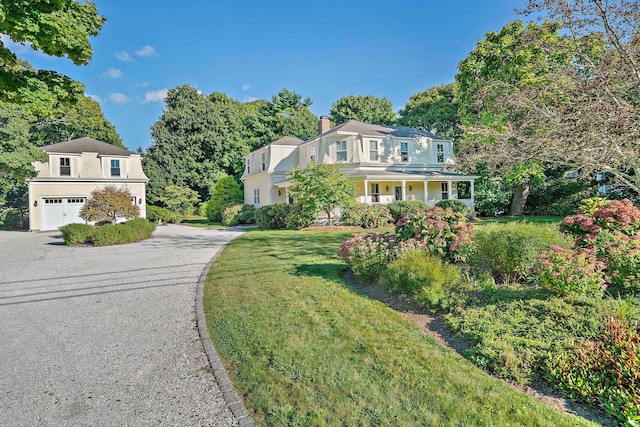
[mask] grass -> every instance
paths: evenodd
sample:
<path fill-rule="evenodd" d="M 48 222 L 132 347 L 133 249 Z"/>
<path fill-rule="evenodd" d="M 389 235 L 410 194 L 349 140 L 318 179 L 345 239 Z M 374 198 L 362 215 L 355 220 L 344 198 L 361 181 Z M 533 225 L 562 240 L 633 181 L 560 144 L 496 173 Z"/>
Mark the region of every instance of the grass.
<path fill-rule="evenodd" d="M 190 216 L 184 218 L 179 224 L 184 225 L 195 227 L 204 228 L 223 228 L 224 226 L 219 222 L 215 222 L 209 221 L 206 217 L 194 216 Z"/>
<path fill-rule="evenodd" d="M 592 425 L 585 420 L 553 410 L 535 399 L 514 390 L 481 370 L 402 319 L 397 313 L 383 304 L 356 293 L 342 279 L 343 264 L 336 256 L 339 246 L 350 236 L 348 232 L 302 232 L 252 230 L 230 244 L 219 256 L 209 272 L 204 292 L 204 305 L 210 332 L 236 387 L 259 425 L 340 425 L 357 426 L 380 425 L 509 425 L 563 426 Z"/>
<path fill-rule="evenodd" d="M 525 222 L 539 224 L 555 224 L 559 225 L 562 220 L 565 216 L 547 216 L 541 215 L 539 216 L 512 216 L 490 217 L 478 217 L 473 220 L 474 226 L 481 226 L 485 224 L 496 223 L 501 223 L 516 222 L 520 221 Z"/>

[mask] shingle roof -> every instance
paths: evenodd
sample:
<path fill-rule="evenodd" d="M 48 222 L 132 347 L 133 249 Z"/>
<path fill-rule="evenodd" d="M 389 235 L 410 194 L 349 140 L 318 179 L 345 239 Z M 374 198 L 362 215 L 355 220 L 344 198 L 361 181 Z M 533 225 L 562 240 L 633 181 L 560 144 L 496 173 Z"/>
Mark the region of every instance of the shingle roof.
<path fill-rule="evenodd" d="M 373 178 L 377 177 L 405 179 L 445 178 L 467 178 L 476 177 L 476 175 L 459 174 L 459 173 L 439 171 L 417 171 L 405 172 L 386 170 L 371 170 L 355 169 L 357 170 L 345 171 L 344 173 L 347 177 L 356 178 Z"/>
<path fill-rule="evenodd" d="M 285 136 L 271 143 L 272 145 L 293 146 L 297 146 L 304 142 L 304 141 L 298 138 L 294 137 Z"/>
<path fill-rule="evenodd" d="M 82 138 L 71 140 L 42 147 L 45 152 L 54 153 L 67 153 L 80 154 L 84 152 L 88 152 L 97 153 L 101 155 L 105 155 L 128 156 L 135 153 L 130 151 L 92 138 L 86 137 Z"/>
<path fill-rule="evenodd" d="M 368 124 L 354 120 L 350 120 L 342 124 L 334 127 L 315 137 L 310 138 L 310 140 L 336 131 L 351 132 L 365 135 L 376 136 L 383 136 L 406 137 L 425 136 L 434 139 L 446 140 L 446 138 L 424 130 L 409 127 L 401 126 L 382 125 Z"/>

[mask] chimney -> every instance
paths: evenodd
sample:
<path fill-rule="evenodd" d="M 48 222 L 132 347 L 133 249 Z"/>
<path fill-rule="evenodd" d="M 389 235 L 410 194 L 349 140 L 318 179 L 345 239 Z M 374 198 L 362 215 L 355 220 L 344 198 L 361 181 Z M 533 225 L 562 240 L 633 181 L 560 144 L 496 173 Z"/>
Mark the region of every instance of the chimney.
<path fill-rule="evenodd" d="M 321 134 L 327 131 L 331 128 L 331 125 L 328 116 L 322 115 L 324 116 L 320 116 L 318 123 L 318 133 Z"/>

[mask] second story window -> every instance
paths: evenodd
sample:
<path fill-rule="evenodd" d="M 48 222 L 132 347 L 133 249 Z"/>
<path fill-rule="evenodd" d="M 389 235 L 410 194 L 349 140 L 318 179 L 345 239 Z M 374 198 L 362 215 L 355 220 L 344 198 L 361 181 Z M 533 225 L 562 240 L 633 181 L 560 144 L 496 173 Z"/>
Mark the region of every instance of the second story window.
<path fill-rule="evenodd" d="M 401 161 L 404 162 L 408 162 L 409 155 L 408 148 L 408 142 L 401 142 L 400 145 L 400 153 Z"/>
<path fill-rule="evenodd" d="M 437 162 L 440 163 L 444 163 L 444 148 L 443 144 L 437 144 Z"/>
<path fill-rule="evenodd" d="M 262 153 L 261 156 L 261 165 L 262 171 L 265 171 L 266 169 L 266 153 Z"/>
<path fill-rule="evenodd" d="M 340 162 L 341 161 L 346 161 L 347 159 L 347 143 L 346 139 L 341 141 L 337 141 L 336 146 L 336 161 Z"/>
<path fill-rule="evenodd" d="M 369 140 L 369 157 L 370 161 L 378 161 L 379 159 L 378 145 L 378 141 L 374 140 Z"/>
<path fill-rule="evenodd" d="M 309 148 L 309 163 L 315 163 L 316 159 L 316 147 L 314 146 L 310 147 Z"/>
<path fill-rule="evenodd" d="M 251 173 L 251 163 L 250 159 L 246 159 L 246 173 L 249 174 Z"/>
<path fill-rule="evenodd" d="M 120 160 L 118 159 L 111 159 L 110 162 L 110 176 L 113 177 L 117 177 L 121 176 L 120 164 Z"/>
<path fill-rule="evenodd" d="M 60 168 L 59 175 L 62 176 L 70 176 L 71 174 L 70 159 L 69 157 L 62 157 L 58 160 L 60 160 Z"/>

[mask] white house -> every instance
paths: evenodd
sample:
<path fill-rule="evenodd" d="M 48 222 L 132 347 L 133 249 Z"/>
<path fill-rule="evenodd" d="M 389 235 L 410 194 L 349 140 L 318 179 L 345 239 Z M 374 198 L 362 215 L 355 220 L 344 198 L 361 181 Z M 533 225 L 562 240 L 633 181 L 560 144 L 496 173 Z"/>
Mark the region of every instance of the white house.
<path fill-rule="evenodd" d="M 128 189 L 132 196 L 132 202 L 140 207 L 140 216 L 146 217 L 146 184 L 148 179 L 143 172 L 140 155 L 118 147 L 90 138 L 82 138 L 41 147 L 48 155 L 48 161 L 33 163 L 38 176 L 27 181 L 29 192 L 29 229 L 33 231 L 55 230 L 62 226 L 72 223 L 85 223 L 83 219 L 79 217 L 79 213 L 92 191 L 110 185 Z"/>
<path fill-rule="evenodd" d="M 474 180 L 478 176 L 455 173 L 453 141 L 423 130 L 406 127 L 368 124 L 353 120 L 331 128 L 327 116 L 321 116 L 318 135 L 305 141 L 290 137 L 282 138 L 245 156 L 245 169 L 242 179 L 244 183 L 244 202 L 258 207 L 278 203 L 289 203 L 288 187 L 292 184 L 286 175 L 297 166 L 304 168 L 312 161 L 330 164 L 340 164 L 342 172 L 354 181 L 357 193 L 356 201 L 367 204 L 388 203 L 398 200 L 422 200 L 432 205 L 443 199 L 460 199 L 474 211 Z"/>

